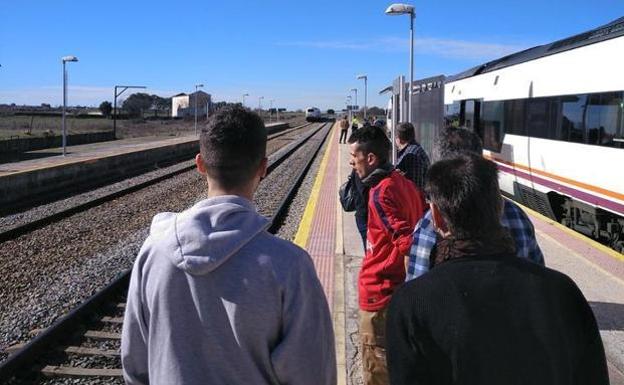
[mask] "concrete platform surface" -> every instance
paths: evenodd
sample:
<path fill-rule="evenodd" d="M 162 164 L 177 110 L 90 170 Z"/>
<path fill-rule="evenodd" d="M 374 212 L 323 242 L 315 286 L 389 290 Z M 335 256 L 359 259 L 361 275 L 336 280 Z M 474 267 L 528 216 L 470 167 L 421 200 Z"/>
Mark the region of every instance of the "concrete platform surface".
<path fill-rule="evenodd" d="M 16 162 L 0 164 L 0 177 L 7 175 L 24 172 L 82 162 L 86 160 L 119 155 L 151 148 L 170 146 L 174 144 L 197 141 L 195 135 L 190 136 L 172 137 L 146 137 L 125 139 L 113 141 L 93 143 L 66 147 L 67 153 L 65 157 L 62 156 L 62 148 L 53 148 L 28 152 L 33 155 L 33 159 Z"/>

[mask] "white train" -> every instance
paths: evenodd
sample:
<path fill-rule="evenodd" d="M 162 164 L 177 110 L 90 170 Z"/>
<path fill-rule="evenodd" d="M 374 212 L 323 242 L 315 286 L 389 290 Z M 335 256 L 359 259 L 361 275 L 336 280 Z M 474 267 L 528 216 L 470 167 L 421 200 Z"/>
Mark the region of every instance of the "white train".
<path fill-rule="evenodd" d="M 305 118 L 306 116 L 306 121 L 311 122 L 316 122 L 321 121 L 321 110 L 315 107 L 310 107 L 306 109 Z"/>
<path fill-rule="evenodd" d="M 459 119 L 459 124 L 479 132 L 484 142 L 484 155 L 497 163 L 500 171 L 500 186 L 505 194 L 578 231 L 608 244 L 619 252 L 624 252 L 624 73 L 622 65 L 624 58 L 624 17 L 591 31 L 549 44 L 532 48 L 482 65 L 446 79 L 444 90 L 445 114 L 448 120 Z"/>

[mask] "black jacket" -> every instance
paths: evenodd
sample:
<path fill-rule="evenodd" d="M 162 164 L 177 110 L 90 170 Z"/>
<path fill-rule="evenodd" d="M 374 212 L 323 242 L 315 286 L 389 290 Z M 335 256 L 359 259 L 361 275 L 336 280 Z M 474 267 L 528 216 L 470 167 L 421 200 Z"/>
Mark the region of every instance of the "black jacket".
<path fill-rule="evenodd" d="M 519 385 L 608 384 L 608 375 L 602 342 L 592 310 L 574 282 L 566 275 L 511 255 L 463 257 L 445 262 L 421 277 L 409 282 L 394 294 L 387 316 L 387 361 L 392 385 L 409 384 Z"/>

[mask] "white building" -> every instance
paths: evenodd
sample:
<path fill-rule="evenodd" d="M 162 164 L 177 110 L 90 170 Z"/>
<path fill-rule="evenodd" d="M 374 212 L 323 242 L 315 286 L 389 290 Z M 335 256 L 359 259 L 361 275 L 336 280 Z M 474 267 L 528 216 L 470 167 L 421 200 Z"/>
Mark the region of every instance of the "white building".
<path fill-rule="evenodd" d="M 204 116 L 211 111 L 211 95 L 202 91 L 198 91 L 190 94 L 182 93 L 175 95 L 171 98 L 172 102 L 171 115 L 173 117 L 189 117 L 195 115 L 195 98 L 197 98 L 197 116 Z"/>

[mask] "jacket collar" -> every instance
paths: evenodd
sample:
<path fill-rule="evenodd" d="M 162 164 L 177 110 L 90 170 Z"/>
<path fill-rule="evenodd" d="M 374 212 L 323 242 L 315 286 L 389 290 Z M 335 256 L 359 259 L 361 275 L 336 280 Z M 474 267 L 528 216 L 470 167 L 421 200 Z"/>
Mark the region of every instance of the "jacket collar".
<path fill-rule="evenodd" d="M 369 175 L 362 179 L 362 182 L 365 186 L 370 188 L 375 186 L 383 179 L 389 176 L 394 169 L 394 167 L 390 163 L 386 163 L 379 166 L 369 174 Z"/>

